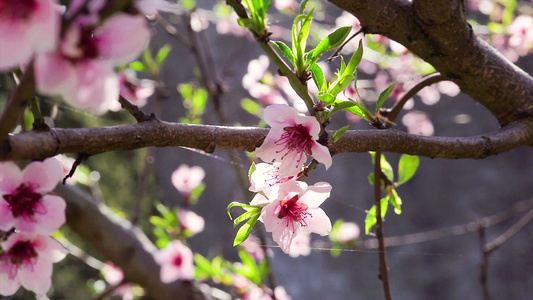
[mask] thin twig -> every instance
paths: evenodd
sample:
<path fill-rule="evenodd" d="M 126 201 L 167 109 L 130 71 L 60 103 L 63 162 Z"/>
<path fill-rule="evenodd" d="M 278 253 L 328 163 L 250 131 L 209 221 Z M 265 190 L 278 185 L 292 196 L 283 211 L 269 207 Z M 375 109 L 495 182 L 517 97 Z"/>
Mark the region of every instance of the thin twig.
<path fill-rule="evenodd" d="M 480 274 L 479 279 L 482 290 L 483 296 L 483 300 L 490 300 L 490 296 L 488 280 L 489 255 L 489 253 L 483 250 L 483 247 L 486 243 L 486 227 L 481 222 L 478 227 L 479 239 L 481 247 L 481 251 L 482 259 L 480 265 Z"/>
<path fill-rule="evenodd" d="M 349 42 L 356 36 L 364 31 L 363 28 L 361 28 L 350 37 L 343 42 L 336 50 L 327 60 L 329 62 L 336 58 L 340 56 L 340 53 L 347 44 Z"/>
<path fill-rule="evenodd" d="M 386 300 L 392 300 L 391 293 L 389 284 L 388 267 L 386 257 L 386 253 L 384 239 L 383 221 L 381 215 L 381 180 L 382 174 L 381 167 L 380 163 L 382 154 L 381 151 L 376 151 L 374 159 L 374 191 L 376 210 L 376 217 L 377 221 L 376 228 L 376 236 L 378 240 L 379 246 L 379 278 L 381 279 Z"/>
<path fill-rule="evenodd" d="M 4 108 L 1 116 L 0 117 L 0 144 L 6 141 L 10 132 L 12 131 L 27 105 L 34 96 L 35 88 L 35 81 L 33 67 L 33 61 L 27 67 L 22 79 Z"/>
<path fill-rule="evenodd" d="M 434 73 L 425 77 L 412 88 L 403 95 L 400 99 L 394 106 L 385 116 L 389 122 L 394 122 L 399 113 L 402 109 L 406 102 L 410 99 L 425 87 L 437 82 L 442 81 L 447 79 L 439 73 Z"/>
<path fill-rule="evenodd" d="M 533 209 L 527 213 L 516 223 L 506 231 L 491 242 L 485 244 L 483 248 L 485 252 L 491 253 L 496 250 L 522 229 L 532 221 L 533 221 Z"/>

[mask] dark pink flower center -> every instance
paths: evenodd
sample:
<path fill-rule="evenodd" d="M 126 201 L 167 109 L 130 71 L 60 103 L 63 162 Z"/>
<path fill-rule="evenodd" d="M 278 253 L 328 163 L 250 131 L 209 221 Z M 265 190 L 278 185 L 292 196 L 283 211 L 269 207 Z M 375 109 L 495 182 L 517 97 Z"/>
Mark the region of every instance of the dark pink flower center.
<path fill-rule="evenodd" d="M 301 124 L 297 124 L 296 126 L 288 127 L 283 128 L 284 132 L 278 141 L 276 141 L 276 145 L 285 145 L 283 149 L 278 151 L 278 153 L 286 151 L 283 157 L 295 151 L 300 154 L 298 161 L 299 163 L 302 158 L 304 153 L 310 156 L 312 155 L 312 148 L 314 141 L 312 137 L 309 133 L 309 130 Z"/>
<path fill-rule="evenodd" d="M 172 264 L 178 267 L 182 267 L 181 266 L 183 262 L 183 259 L 181 255 L 182 254 L 177 254 L 173 259 L 172 263 L 174 263 Z"/>
<path fill-rule="evenodd" d="M 284 200 L 280 201 L 280 205 L 277 209 L 275 213 L 277 213 L 278 218 L 281 219 L 285 218 L 287 222 L 287 226 L 295 222 L 299 222 L 301 226 L 308 226 L 304 219 L 308 216 L 312 215 L 307 211 L 308 207 L 306 204 L 300 203 L 298 202 L 299 198 L 297 195 L 288 200 Z"/>
<path fill-rule="evenodd" d="M 16 266 L 20 266 L 26 263 L 32 265 L 32 259 L 39 257 L 37 252 L 30 241 L 20 241 L 15 244 L 9 249 L 6 254 L 11 264 Z"/>
<path fill-rule="evenodd" d="M 21 184 L 15 191 L 14 193 L 10 194 L 3 195 L 3 197 L 9 205 L 11 209 L 13 216 L 16 218 L 20 217 L 24 215 L 32 217 L 36 213 L 44 213 L 44 208 L 41 203 L 42 195 L 39 193 L 34 192 L 32 187 L 25 184 Z"/>
<path fill-rule="evenodd" d="M 0 0 L 0 18 L 3 18 L 15 20 L 24 20 L 28 19 L 36 8 L 37 8 L 37 4 L 35 0 Z"/>

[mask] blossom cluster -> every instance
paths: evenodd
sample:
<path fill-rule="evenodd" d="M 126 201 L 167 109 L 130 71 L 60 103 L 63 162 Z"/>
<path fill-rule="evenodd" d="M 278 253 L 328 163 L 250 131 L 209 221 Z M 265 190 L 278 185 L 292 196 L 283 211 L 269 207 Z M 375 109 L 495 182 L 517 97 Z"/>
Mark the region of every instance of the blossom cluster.
<path fill-rule="evenodd" d="M 316 233 L 323 236 L 328 235 L 332 228 L 330 219 L 319 206 L 329 197 L 332 188 L 327 182 L 318 182 L 311 186 L 297 179 L 303 169 L 304 164 L 310 157 L 330 168 L 332 161 L 328 148 L 318 142 L 320 125 L 315 118 L 302 115 L 289 106 L 281 104 L 275 104 L 264 108 L 264 119 L 272 127 L 262 145 L 256 149 L 256 156 L 267 162 L 257 164 L 255 170 L 250 177 L 251 184 L 250 191 L 257 193 L 250 204 L 264 207 L 261 210 L 261 220 L 264 224 L 267 231 L 272 232 L 274 240 L 285 253 L 294 254 L 300 250 L 292 245 L 295 239 L 305 239 L 311 233 Z"/>
<path fill-rule="evenodd" d="M 50 194 L 62 177 L 62 167 L 56 159 L 50 158 L 40 162 L 33 162 L 21 171 L 19 167 L 12 162 L 6 162 L 0 163 L 0 236 L 1 240 L 0 245 L 0 295 L 9 296 L 15 293 L 21 286 L 38 294 L 45 294 L 51 287 L 52 264 L 61 260 L 66 256 L 67 250 L 58 242 L 49 236 L 64 224 L 66 203 L 61 197 Z"/>
<path fill-rule="evenodd" d="M 107 1 L 94 0 L 90 1 L 76 0 L 72 1 L 68 9 L 61 7 L 56 0 L 0 0 L 0 34 L 2 38 L 0 45 L 0 71 L 6 71 L 33 66 L 36 88 L 40 93 L 53 96 L 60 96 L 68 103 L 82 109 L 88 109 L 98 114 L 111 110 L 119 110 L 118 100 L 120 94 L 127 99 L 145 101 L 146 97 L 153 93 L 153 87 L 141 82 L 136 87 L 135 80 L 117 72 L 115 67 L 131 62 L 145 49 L 151 36 L 145 16 L 139 13 L 136 14 L 110 11 Z M 139 0 L 134 2 L 137 10 L 145 14 L 154 14 L 159 7 L 165 9 L 168 3 L 161 0 Z M 66 20 L 64 28 L 60 28 L 62 16 Z"/>

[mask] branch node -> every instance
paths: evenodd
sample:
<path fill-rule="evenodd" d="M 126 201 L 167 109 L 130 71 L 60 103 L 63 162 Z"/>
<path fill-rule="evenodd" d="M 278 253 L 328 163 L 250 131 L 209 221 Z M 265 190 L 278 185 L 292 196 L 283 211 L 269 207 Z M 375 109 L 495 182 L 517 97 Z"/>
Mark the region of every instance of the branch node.
<path fill-rule="evenodd" d="M 120 97 L 119 100 L 120 103 L 122 108 L 127 111 L 136 119 L 138 123 L 157 120 L 156 116 L 152 113 L 148 115 L 140 110 L 137 106 L 131 103 L 122 97 Z"/>

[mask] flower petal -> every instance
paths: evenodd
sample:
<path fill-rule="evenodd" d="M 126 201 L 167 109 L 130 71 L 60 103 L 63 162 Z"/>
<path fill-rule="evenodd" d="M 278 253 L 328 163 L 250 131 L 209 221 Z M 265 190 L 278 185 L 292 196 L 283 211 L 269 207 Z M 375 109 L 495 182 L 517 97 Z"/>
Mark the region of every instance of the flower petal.
<path fill-rule="evenodd" d="M 20 284 L 16 277 L 11 279 L 9 275 L 10 271 L 10 264 L 5 260 L 0 260 L 0 295 L 5 296 L 10 296 L 14 294 L 20 287 Z"/>
<path fill-rule="evenodd" d="M 305 218 L 307 225 L 306 227 L 302 227 L 306 232 L 318 234 L 322 236 L 328 235 L 331 231 L 332 227 L 330 219 L 322 209 L 318 208 L 319 209 L 310 209 L 306 210 L 312 215 Z"/>
<path fill-rule="evenodd" d="M 10 207 L 8 203 L 1 197 L 0 198 L 0 230 L 6 232 L 10 230 L 14 225 L 14 220 L 12 212 Z"/>
<path fill-rule="evenodd" d="M 283 252 L 288 254 L 289 253 L 292 240 L 297 233 L 299 228 L 298 222 L 294 224 L 295 228 L 288 228 L 284 222 L 279 222 L 277 226 L 273 232 L 273 237 L 274 241 L 278 244 Z"/>
<path fill-rule="evenodd" d="M 299 201 L 305 204 L 310 208 L 316 208 L 320 206 L 330 195 L 332 188 L 330 184 L 325 182 L 318 182 L 313 185 L 308 187 L 306 192 L 302 195 Z"/>
<path fill-rule="evenodd" d="M 96 30 L 95 34 L 98 39 L 98 44 L 100 53 L 104 59 L 109 61 L 116 65 L 127 63 L 132 61 L 140 55 L 147 45 L 150 37 L 150 33 L 147 26 L 145 17 L 137 15 L 136 16 L 122 13 L 108 19 L 101 27 Z"/>
<path fill-rule="evenodd" d="M 34 189 L 34 191 L 40 193 L 52 191 L 55 187 L 61 178 L 63 173 L 63 169 L 60 163 L 54 158 L 49 158 L 41 162 L 36 161 L 31 163 L 26 167 L 22 173 L 23 179 L 24 182 L 31 185 Z"/>
<path fill-rule="evenodd" d="M 22 173 L 20 169 L 17 165 L 12 162 L 0 162 L 0 196 L 5 194 L 9 194 L 16 190 L 16 189 L 23 181 L 22 177 Z"/>
<path fill-rule="evenodd" d="M 317 143 L 313 143 L 312 148 L 312 154 L 313 158 L 317 160 L 319 162 L 324 164 L 327 170 L 332 164 L 332 158 L 328 148 L 316 142 Z"/>
<path fill-rule="evenodd" d="M 38 294 L 46 294 L 49 290 L 51 286 L 51 278 L 53 269 L 52 267 L 52 263 L 39 256 L 35 263 L 31 267 L 27 267 L 19 269 L 18 273 L 18 277 L 20 282 L 25 289 L 30 290 Z"/>
<path fill-rule="evenodd" d="M 44 195 L 40 203 L 46 213 L 40 213 L 36 212 L 31 219 L 23 218 L 17 219 L 16 226 L 20 231 L 29 233 L 33 232 L 37 232 L 45 234 L 52 234 L 66 222 L 65 215 L 66 203 L 60 196 Z"/>
<path fill-rule="evenodd" d="M 264 113 L 263 115 L 266 123 L 270 125 L 272 128 L 277 127 L 282 127 L 292 126 L 296 125 L 295 118 L 300 115 L 296 110 L 286 105 L 282 104 L 274 104 L 269 106 L 264 109 Z"/>

